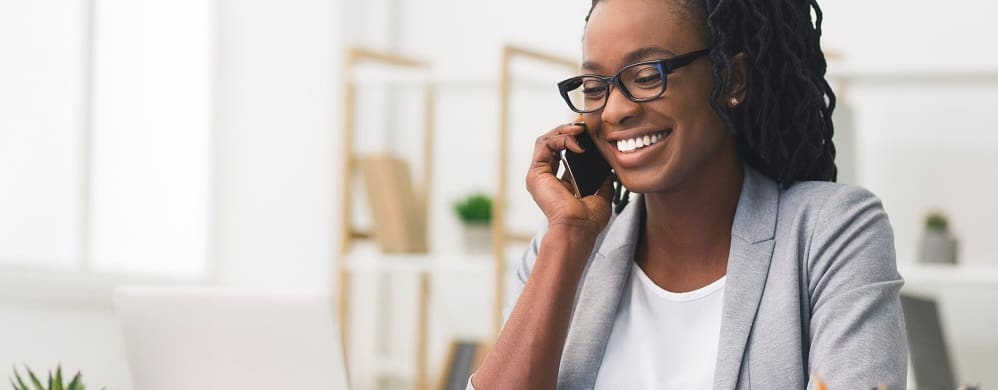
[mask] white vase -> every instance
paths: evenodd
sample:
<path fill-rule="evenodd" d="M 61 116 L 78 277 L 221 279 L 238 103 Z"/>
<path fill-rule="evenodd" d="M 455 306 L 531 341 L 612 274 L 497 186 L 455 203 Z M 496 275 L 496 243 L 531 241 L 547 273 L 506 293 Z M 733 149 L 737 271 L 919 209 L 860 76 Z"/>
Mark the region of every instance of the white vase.
<path fill-rule="evenodd" d="M 470 253 L 479 254 L 486 254 L 491 252 L 492 248 L 492 233 L 490 224 L 486 223 L 465 223 L 463 231 L 464 245 L 466 251 Z"/>
<path fill-rule="evenodd" d="M 951 235 L 948 231 L 942 230 L 930 230 L 924 232 L 921 242 L 921 262 L 926 263 L 934 263 L 955 264 L 957 261 L 957 254 L 958 246 L 956 238 Z"/>

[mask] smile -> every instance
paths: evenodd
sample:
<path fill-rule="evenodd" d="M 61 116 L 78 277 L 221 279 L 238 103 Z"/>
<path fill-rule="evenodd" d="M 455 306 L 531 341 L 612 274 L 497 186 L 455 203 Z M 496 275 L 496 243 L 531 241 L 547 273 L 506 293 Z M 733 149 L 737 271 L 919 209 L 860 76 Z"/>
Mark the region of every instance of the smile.
<path fill-rule="evenodd" d="M 666 138 L 672 131 L 663 131 L 633 138 L 620 140 L 616 141 L 616 145 L 619 152 L 626 153 L 633 152 L 644 147 L 652 145 Z"/>

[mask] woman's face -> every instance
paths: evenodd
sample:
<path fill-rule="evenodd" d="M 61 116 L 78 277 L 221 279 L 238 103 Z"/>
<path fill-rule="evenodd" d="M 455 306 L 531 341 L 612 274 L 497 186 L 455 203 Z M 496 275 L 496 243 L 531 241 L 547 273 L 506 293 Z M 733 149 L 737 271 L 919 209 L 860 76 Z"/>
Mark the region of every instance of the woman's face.
<path fill-rule="evenodd" d="M 735 155 L 734 141 L 721 119 L 712 109 L 709 100 L 713 85 L 712 66 L 708 57 L 704 56 L 668 75 L 666 92 L 658 99 L 641 103 L 630 101 L 613 85 L 605 107 L 601 110 L 585 115 L 585 121 L 592 137 L 625 186 L 632 191 L 640 193 L 669 192 L 680 188 L 692 178 L 709 178 L 722 161 Z M 603 0 L 592 11 L 584 36 L 582 73 L 612 76 L 622 67 L 639 62 L 672 57 L 707 48 L 703 22 L 693 19 L 695 14 L 673 0 Z M 618 141 L 647 136 L 652 140 L 660 138 L 656 143 L 631 150 L 619 151 Z M 723 94 L 719 100 L 727 102 Z"/>

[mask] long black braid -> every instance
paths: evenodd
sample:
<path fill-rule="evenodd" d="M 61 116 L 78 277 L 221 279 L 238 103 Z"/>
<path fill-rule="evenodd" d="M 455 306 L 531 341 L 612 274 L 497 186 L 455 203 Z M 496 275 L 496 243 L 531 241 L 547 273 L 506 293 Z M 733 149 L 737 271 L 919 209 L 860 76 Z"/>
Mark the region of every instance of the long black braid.
<path fill-rule="evenodd" d="M 669 0 L 679 2 L 705 21 L 715 84 L 711 94 L 711 106 L 735 136 L 741 158 L 754 168 L 786 188 L 797 182 L 806 180 L 835 181 L 837 174 L 834 158 L 832 113 L 835 107 L 835 96 L 825 78 L 827 64 L 820 47 L 822 12 L 816 0 Z M 720 95 L 730 89 L 732 69 L 731 55 L 745 53 L 749 65 L 745 100 L 736 108 L 728 111 L 718 103 Z M 616 196 L 614 202 L 618 214 L 626 205 L 630 194 L 615 177 Z M 592 0 L 590 14 L 600 0 Z"/>

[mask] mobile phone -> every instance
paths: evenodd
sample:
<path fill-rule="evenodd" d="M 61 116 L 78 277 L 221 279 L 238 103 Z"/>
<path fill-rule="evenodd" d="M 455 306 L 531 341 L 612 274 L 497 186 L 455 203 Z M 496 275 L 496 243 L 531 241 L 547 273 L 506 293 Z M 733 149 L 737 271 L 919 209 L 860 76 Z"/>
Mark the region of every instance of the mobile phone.
<path fill-rule="evenodd" d="M 584 153 L 576 153 L 567 149 L 563 151 L 562 156 L 563 163 L 575 186 L 575 196 L 579 198 L 596 194 L 600 187 L 611 173 L 611 167 L 602 155 L 587 132 L 584 132 L 574 138 L 584 150 Z"/>

